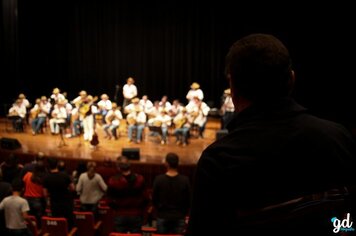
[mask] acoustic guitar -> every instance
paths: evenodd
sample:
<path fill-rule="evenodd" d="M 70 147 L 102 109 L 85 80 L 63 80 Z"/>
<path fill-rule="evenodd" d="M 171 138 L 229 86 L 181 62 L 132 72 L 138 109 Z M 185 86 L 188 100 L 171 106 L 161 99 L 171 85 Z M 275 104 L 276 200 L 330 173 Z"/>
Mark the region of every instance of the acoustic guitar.
<path fill-rule="evenodd" d="M 182 117 L 184 118 L 179 119 L 174 122 L 176 130 L 177 129 L 182 128 L 185 123 L 187 122 L 187 118 L 186 117 Z"/>
<path fill-rule="evenodd" d="M 79 108 L 79 113 L 84 116 L 90 111 L 91 107 L 92 104 L 98 100 L 98 98 L 96 95 L 91 101 L 86 103 L 82 103 Z"/>

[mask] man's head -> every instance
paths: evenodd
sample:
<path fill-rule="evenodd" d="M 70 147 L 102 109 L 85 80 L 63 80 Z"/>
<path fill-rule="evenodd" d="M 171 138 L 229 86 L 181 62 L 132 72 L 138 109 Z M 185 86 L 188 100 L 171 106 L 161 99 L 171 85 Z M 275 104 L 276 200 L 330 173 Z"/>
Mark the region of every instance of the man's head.
<path fill-rule="evenodd" d="M 118 167 L 120 170 L 121 171 L 125 172 L 129 171 L 131 166 L 129 160 L 126 156 L 121 156 L 117 158 L 117 161 Z"/>
<path fill-rule="evenodd" d="M 230 49 L 226 57 L 226 64 L 225 71 L 226 75 L 230 81 L 230 85 L 232 89 L 232 94 L 235 101 L 242 97 L 252 102 L 259 101 L 288 96 L 292 88 L 294 80 L 294 74 L 291 67 L 291 60 L 287 49 L 280 40 L 271 35 L 263 34 L 252 34 L 241 39 L 234 43 Z"/>
<path fill-rule="evenodd" d="M 177 154 L 173 153 L 168 153 L 166 156 L 166 162 L 168 166 L 168 168 L 177 169 L 179 164 L 179 158 Z"/>

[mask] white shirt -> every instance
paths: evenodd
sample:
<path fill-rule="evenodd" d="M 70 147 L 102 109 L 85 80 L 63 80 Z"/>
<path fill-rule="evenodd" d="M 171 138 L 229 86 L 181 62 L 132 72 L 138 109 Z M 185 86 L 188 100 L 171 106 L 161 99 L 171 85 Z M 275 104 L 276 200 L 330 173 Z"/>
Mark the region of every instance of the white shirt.
<path fill-rule="evenodd" d="M 137 96 L 137 87 L 133 84 L 125 84 L 123 87 L 123 94 L 124 98 L 129 99 L 131 99 Z"/>

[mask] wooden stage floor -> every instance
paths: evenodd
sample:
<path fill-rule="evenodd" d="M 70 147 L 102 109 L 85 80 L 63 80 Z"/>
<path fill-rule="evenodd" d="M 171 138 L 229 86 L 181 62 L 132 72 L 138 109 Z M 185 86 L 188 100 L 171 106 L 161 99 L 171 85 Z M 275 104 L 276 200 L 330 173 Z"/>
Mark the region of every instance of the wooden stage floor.
<path fill-rule="evenodd" d="M 175 136 L 169 135 L 168 144 L 162 146 L 158 137 L 148 136 L 149 130 L 146 127 L 144 141 L 138 144 L 128 142 L 126 127 L 122 126 L 120 129 L 120 138 L 117 140 L 112 140 L 104 139 L 104 132 L 102 127 L 98 126 L 97 131 L 99 139 L 99 145 L 94 149 L 90 148 L 90 143 L 84 142 L 83 137 L 65 138 L 66 146 L 59 146 L 61 139 L 59 135 L 50 135 L 49 126 L 44 133 L 34 136 L 32 135 L 30 125 L 26 125 L 24 133 L 17 133 L 12 131 L 12 127 L 10 121 L 5 118 L 0 118 L 0 138 L 10 138 L 17 139 L 21 144 L 21 148 L 14 150 L 15 153 L 31 154 L 35 154 L 39 152 L 44 152 L 45 156 L 49 156 L 72 159 L 76 159 L 100 161 L 106 158 L 114 159 L 120 155 L 123 148 L 139 148 L 140 152 L 140 162 L 145 163 L 162 163 L 167 152 L 174 152 L 180 155 L 180 164 L 196 164 L 203 150 L 215 140 L 217 130 L 220 130 L 220 122 L 218 118 L 209 118 L 206 127 L 204 139 L 194 137 L 190 139 L 190 143 L 184 147 L 175 145 Z"/>

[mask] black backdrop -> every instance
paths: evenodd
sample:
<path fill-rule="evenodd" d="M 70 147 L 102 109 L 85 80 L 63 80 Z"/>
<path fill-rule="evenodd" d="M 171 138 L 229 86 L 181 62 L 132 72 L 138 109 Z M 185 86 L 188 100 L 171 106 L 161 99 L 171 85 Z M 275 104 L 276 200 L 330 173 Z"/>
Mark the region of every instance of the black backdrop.
<path fill-rule="evenodd" d="M 205 100 L 214 106 L 219 106 L 219 99 L 223 91 L 227 86 L 223 73 L 224 59 L 230 45 L 244 34 L 260 32 L 274 34 L 284 42 L 290 50 L 298 79 L 294 95 L 298 101 L 309 108 L 318 115 L 341 122 L 347 125 L 353 125 L 355 118 L 354 113 L 356 97 L 353 91 L 355 39 L 352 35 L 352 22 L 356 22 L 348 6 L 322 5 L 316 7 L 308 6 L 279 6 L 251 4 L 247 6 L 239 6 L 240 2 L 220 1 L 213 3 L 198 0 L 184 1 L 173 0 L 165 1 L 154 0 L 148 1 L 120 0 L 116 1 L 94 0 L 52 0 L 48 1 L 32 0 L 2 0 L 1 19 L 1 73 L 1 103 L 11 103 L 18 93 L 24 92 L 32 102 L 41 95 L 50 95 L 54 87 L 58 87 L 63 91 L 67 91 L 69 99 L 75 98 L 80 90 L 85 89 L 95 96 L 105 92 L 112 98 L 115 91 L 115 85 L 123 86 L 127 77 L 134 76 L 140 95 L 147 94 L 153 101 L 165 94 L 171 99 L 178 98 L 185 103 L 185 96 L 191 83 L 195 81 L 199 82 L 205 94 Z"/>

